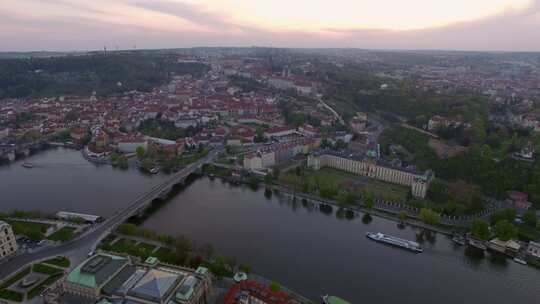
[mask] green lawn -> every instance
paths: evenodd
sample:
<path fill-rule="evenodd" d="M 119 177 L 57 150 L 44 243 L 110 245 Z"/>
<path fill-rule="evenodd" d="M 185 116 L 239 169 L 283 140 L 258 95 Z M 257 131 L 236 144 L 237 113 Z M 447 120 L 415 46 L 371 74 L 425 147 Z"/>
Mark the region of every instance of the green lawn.
<path fill-rule="evenodd" d="M 142 244 L 136 245 L 136 242 L 126 239 L 122 239 L 112 244 L 103 244 L 101 248 L 107 251 L 111 251 L 119 253 L 125 253 L 129 255 L 136 256 L 145 259 L 150 256 L 152 251 L 155 247 L 151 245 L 146 244 Z"/>
<path fill-rule="evenodd" d="M 147 252 L 152 252 L 156 247 L 156 246 L 145 243 L 139 243 L 137 246 L 141 247 L 144 250 L 149 251 Z"/>
<path fill-rule="evenodd" d="M 64 268 L 68 268 L 70 265 L 70 260 L 65 257 L 58 257 L 51 259 L 42 262 L 45 264 L 53 265 L 56 266 Z"/>
<path fill-rule="evenodd" d="M 16 302 L 22 302 L 24 295 L 24 294 L 10 290 L 5 289 L 1 289 L 0 292 L 0 298 L 3 299 Z"/>
<path fill-rule="evenodd" d="M 408 187 L 372 180 L 368 184 L 363 187 L 366 190 L 373 193 L 375 197 L 389 201 L 396 202 L 405 202 L 407 198 L 408 194 L 410 190 Z"/>
<path fill-rule="evenodd" d="M 325 181 L 329 181 L 338 184 L 340 184 L 344 182 L 349 181 L 355 180 L 358 176 L 342 171 L 336 169 L 328 168 L 324 168 L 320 170 L 305 170 L 305 176 L 311 181 L 320 180 Z M 288 174 L 294 174 L 293 172 Z"/>
<path fill-rule="evenodd" d="M 1 285 L 0 284 L 0 289 L 8 288 L 9 287 L 27 275 L 31 272 L 31 267 L 28 267 L 14 275 L 7 280 Z"/>
<path fill-rule="evenodd" d="M 38 264 L 34 264 L 32 270 L 33 272 L 45 274 L 50 275 L 56 274 L 60 272 L 62 272 L 63 271 L 55 267 L 50 266 L 45 264 L 40 263 Z"/>
<path fill-rule="evenodd" d="M 162 247 L 156 251 L 156 255 L 163 255 L 171 253 L 171 250 L 167 248 L 163 247 Z"/>
<path fill-rule="evenodd" d="M 175 255 L 173 251 L 167 248 L 162 247 L 159 249 L 154 253 L 151 255 L 157 258 L 161 261 L 167 263 L 172 263 L 174 264 L 175 259 Z"/>
<path fill-rule="evenodd" d="M 29 291 L 28 290 L 27 297 L 28 299 L 32 299 L 37 296 L 41 294 L 47 287 L 51 285 L 58 280 L 63 276 L 63 273 L 56 273 L 51 275 L 45 280 L 41 283 L 33 288 Z"/>
<path fill-rule="evenodd" d="M 69 227 L 63 227 L 48 237 L 47 239 L 54 241 L 56 241 L 65 242 L 70 240 L 73 239 L 74 235 L 75 228 Z"/>
<path fill-rule="evenodd" d="M 317 185 L 323 186 L 333 185 L 338 191 L 342 189 L 342 185 L 349 183 L 353 184 L 362 177 L 335 169 L 329 168 L 324 168 L 320 170 L 303 169 L 300 177 L 295 174 L 294 170 L 280 174 L 280 181 L 291 186 L 297 185 L 303 191 L 307 190 L 307 192 L 316 193 Z M 358 186 L 354 188 L 354 192 L 360 193 L 363 189 L 371 192 L 378 198 L 390 201 L 402 202 L 405 201 L 409 192 L 409 187 L 382 182 L 372 179 L 368 179 L 366 183 Z"/>
<path fill-rule="evenodd" d="M 294 171 L 294 170 L 282 173 L 280 176 L 280 181 L 291 186 L 298 182 L 306 182 L 311 185 L 318 184 L 332 184 L 339 185 L 347 181 L 351 181 L 358 177 L 356 176 L 339 170 L 328 168 L 324 168 L 319 170 L 304 169 L 301 176 L 297 176 Z"/>
<path fill-rule="evenodd" d="M 38 223 L 29 222 L 15 221 L 7 221 L 12 227 L 16 235 L 23 235 L 31 239 L 36 240 L 42 240 L 44 237 L 44 233 L 46 232 L 50 225 Z"/>
<path fill-rule="evenodd" d="M 60 257 L 51 259 L 39 264 L 35 264 L 31 267 L 24 268 L 24 270 L 13 276 L 0 286 L 0 298 L 3 299 L 16 302 L 22 302 L 25 294 L 6 289 L 7 288 L 23 278 L 32 271 L 34 272 L 48 275 L 48 277 L 41 283 L 30 290 L 27 295 L 27 299 L 31 299 L 37 296 L 48 286 L 49 286 L 58 280 L 63 276 L 64 272 L 57 268 L 42 263 L 44 263 L 61 266 L 62 267 L 69 267 L 70 263 L 69 260 L 63 257 Z"/>

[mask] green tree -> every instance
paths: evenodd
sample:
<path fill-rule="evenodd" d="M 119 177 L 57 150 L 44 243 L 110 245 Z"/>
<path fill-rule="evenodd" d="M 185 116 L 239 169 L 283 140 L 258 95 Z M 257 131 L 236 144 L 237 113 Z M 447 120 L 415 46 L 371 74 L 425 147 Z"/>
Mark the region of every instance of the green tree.
<path fill-rule="evenodd" d="M 193 244 L 191 240 L 190 240 L 186 237 L 182 235 L 179 235 L 175 240 L 175 247 L 178 252 L 187 252 L 192 250 L 193 246 Z"/>
<path fill-rule="evenodd" d="M 321 142 L 320 147 L 323 149 L 333 148 L 333 146 L 329 141 L 327 138 L 323 138 Z"/>
<path fill-rule="evenodd" d="M 349 191 L 343 190 L 339 192 L 336 199 L 337 201 L 343 204 L 352 204 L 355 202 L 356 198 L 355 194 Z"/>
<path fill-rule="evenodd" d="M 139 166 L 142 171 L 144 171 L 149 172 L 154 166 L 154 162 L 150 159 L 144 159 L 140 162 Z"/>
<path fill-rule="evenodd" d="M 116 165 L 119 159 L 119 154 L 116 153 L 112 153 L 110 157 L 110 159 L 114 166 L 115 165 Z"/>
<path fill-rule="evenodd" d="M 375 201 L 373 193 L 372 193 L 368 191 L 363 191 L 362 194 L 362 199 L 365 209 L 369 211 L 370 210 L 373 208 Z"/>
<path fill-rule="evenodd" d="M 488 222 L 485 221 L 481 219 L 475 219 L 472 223 L 471 227 L 471 231 L 472 235 L 480 239 L 485 240 L 489 240 L 490 236 L 489 226 Z"/>
<path fill-rule="evenodd" d="M 330 199 L 334 198 L 337 194 L 337 187 L 332 183 L 328 183 L 321 186 L 319 190 L 319 195 L 324 198 Z"/>
<path fill-rule="evenodd" d="M 141 146 L 138 146 L 136 149 L 136 154 L 139 159 L 141 159 L 145 157 L 146 153 L 145 148 Z"/>
<path fill-rule="evenodd" d="M 478 119 L 473 122 L 472 127 L 472 138 L 475 143 L 483 143 L 485 140 L 487 135 L 484 122 L 482 119 Z"/>
<path fill-rule="evenodd" d="M 156 239 L 157 237 L 157 236 L 156 232 L 150 229 L 146 228 L 145 228 L 143 229 L 142 230 L 142 235 L 144 238 L 151 239 Z"/>
<path fill-rule="evenodd" d="M 273 175 L 268 173 L 268 174 L 265 175 L 264 180 L 265 184 L 270 185 L 273 183 L 274 179 L 273 180 Z"/>
<path fill-rule="evenodd" d="M 435 225 L 439 223 L 440 222 L 440 218 L 439 214 L 431 210 L 426 208 L 422 208 L 420 211 L 420 217 L 423 222 L 430 225 Z"/>
<path fill-rule="evenodd" d="M 405 222 L 407 220 L 407 216 L 408 217 L 406 212 L 404 211 L 400 211 L 398 215 L 398 217 L 401 222 Z"/>
<path fill-rule="evenodd" d="M 269 287 L 271 291 L 275 292 L 279 292 L 281 289 L 281 285 L 279 283 L 275 282 L 271 282 Z"/>
<path fill-rule="evenodd" d="M 492 224 L 495 224 L 500 221 L 505 220 L 510 223 L 515 221 L 516 215 L 516 209 L 512 209 L 508 208 L 510 209 L 506 209 L 498 211 L 493 214 L 490 219 Z"/>
<path fill-rule="evenodd" d="M 172 236 L 164 234 L 160 235 L 159 234 L 158 239 L 159 241 L 168 245 L 174 245 L 175 240 L 174 239 Z"/>
<path fill-rule="evenodd" d="M 137 226 L 133 225 L 135 224 L 131 224 L 123 223 L 125 224 L 120 224 L 118 227 L 118 231 L 120 234 L 131 235 L 135 235 L 137 232 Z"/>
<path fill-rule="evenodd" d="M 518 235 L 518 231 L 517 227 L 516 227 L 508 221 L 506 220 L 501 220 L 495 224 L 494 230 L 497 238 L 503 241 L 507 241 L 511 239 L 513 239 Z"/>
<path fill-rule="evenodd" d="M 535 228 L 537 225 L 538 220 L 536 214 L 535 210 L 531 209 L 525 212 L 523 216 L 523 221 L 529 226 Z"/>
<path fill-rule="evenodd" d="M 247 274 L 251 273 L 252 269 L 251 265 L 243 264 L 239 266 L 239 270 L 242 272 L 243 272 Z"/>
<path fill-rule="evenodd" d="M 261 126 L 257 126 L 256 131 L 256 136 L 254 138 L 254 142 L 256 143 L 260 143 L 265 141 L 264 132 L 263 128 Z"/>
<path fill-rule="evenodd" d="M 431 183 L 428 190 L 428 197 L 433 201 L 439 203 L 443 203 L 449 200 L 448 193 L 448 186 L 444 182 L 439 179 L 434 179 Z"/>

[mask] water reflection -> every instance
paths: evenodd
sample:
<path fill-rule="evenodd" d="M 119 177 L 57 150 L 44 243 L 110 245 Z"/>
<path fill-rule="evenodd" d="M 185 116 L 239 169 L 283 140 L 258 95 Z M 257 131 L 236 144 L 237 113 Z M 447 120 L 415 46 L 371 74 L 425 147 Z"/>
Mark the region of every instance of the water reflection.
<path fill-rule="evenodd" d="M 319 206 L 319 211 L 320 209 L 321 213 L 329 216 L 333 214 L 333 207 L 330 205 L 325 204 L 321 203 Z"/>
<path fill-rule="evenodd" d="M 484 251 L 470 246 L 466 246 L 464 253 L 467 262 L 472 266 L 478 266 L 482 264 L 485 256 L 485 252 Z"/>
<path fill-rule="evenodd" d="M 373 220 L 372 216 L 368 213 L 365 213 L 362 218 L 362 223 L 366 224 L 367 225 Z"/>
<path fill-rule="evenodd" d="M 272 190 L 268 188 L 265 188 L 265 190 L 264 194 L 267 199 L 271 199 L 272 197 Z"/>
<path fill-rule="evenodd" d="M 417 242 L 423 244 L 421 243 L 427 242 L 431 244 L 435 244 L 436 240 L 436 232 L 421 228 L 416 234 L 416 240 Z"/>
<path fill-rule="evenodd" d="M 508 258 L 504 255 L 500 253 L 492 252 L 490 252 L 487 259 L 491 265 L 499 269 L 499 270 L 504 269 L 508 266 Z"/>

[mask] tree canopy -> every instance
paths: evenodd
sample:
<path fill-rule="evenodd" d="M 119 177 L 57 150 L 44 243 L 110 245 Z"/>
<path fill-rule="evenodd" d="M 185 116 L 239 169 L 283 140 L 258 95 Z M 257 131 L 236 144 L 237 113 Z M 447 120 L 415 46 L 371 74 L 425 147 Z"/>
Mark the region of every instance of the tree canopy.
<path fill-rule="evenodd" d="M 100 95 L 107 95 L 120 93 L 133 90 L 148 91 L 167 82 L 173 74 L 190 74 L 197 76 L 207 71 L 209 67 L 201 63 L 177 63 L 175 55 L 156 52 L 131 51 L 131 52 L 92 53 L 84 55 L 23 59 L 0 59 L 0 98 L 40 97 L 64 95 L 90 95 L 93 91 Z"/>

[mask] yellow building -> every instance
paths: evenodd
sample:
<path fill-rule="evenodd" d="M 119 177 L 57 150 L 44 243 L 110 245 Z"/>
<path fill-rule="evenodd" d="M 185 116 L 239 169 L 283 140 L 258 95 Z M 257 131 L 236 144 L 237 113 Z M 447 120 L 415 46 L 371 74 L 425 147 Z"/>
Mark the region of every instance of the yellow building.
<path fill-rule="evenodd" d="M 333 168 L 354 174 L 368 177 L 390 183 L 411 187 L 412 196 L 425 198 L 432 176 L 431 172 L 427 172 L 422 174 L 401 168 L 394 168 L 381 162 L 377 162 L 371 159 L 366 159 L 365 157 L 352 153 L 329 151 L 320 151 L 308 155 L 308 167 L 318 170 L 325 167 Z"/>

